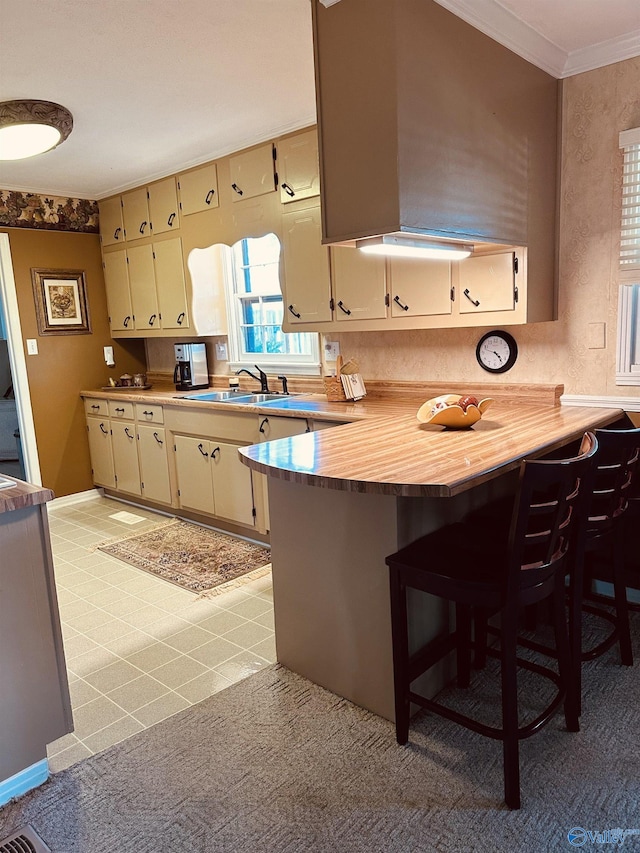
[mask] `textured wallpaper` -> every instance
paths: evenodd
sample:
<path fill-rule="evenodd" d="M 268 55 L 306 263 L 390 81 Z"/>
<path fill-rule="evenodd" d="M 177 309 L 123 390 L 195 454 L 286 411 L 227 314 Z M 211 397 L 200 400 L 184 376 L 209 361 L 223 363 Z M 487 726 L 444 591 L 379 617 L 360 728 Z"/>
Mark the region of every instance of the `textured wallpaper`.
<path fill-rule="evenodd" d="M 54 196 L 10 190 L 0 190 L 0 226 L 89 233 L 99 233 L 98 214 L 98 203 L 92 200 Z"/>

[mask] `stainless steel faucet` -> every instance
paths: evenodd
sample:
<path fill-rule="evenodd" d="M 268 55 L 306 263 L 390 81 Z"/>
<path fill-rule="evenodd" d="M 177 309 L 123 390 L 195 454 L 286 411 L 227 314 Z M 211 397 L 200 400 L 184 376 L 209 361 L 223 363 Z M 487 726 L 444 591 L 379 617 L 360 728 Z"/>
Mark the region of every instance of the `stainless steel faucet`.
<path fill-rule="evenodd" d="M 242 368 L 236 371 L 236 375 L 243 373 L 247 374 L 253 378 L 261 384 L 261 393 L 270 393 L 268 385 L 268 378 L 266 374 L 257 366 L 259 365 L 254 365 L 259 375 L 257 376 L 249 370 L 245 368 Z"/>

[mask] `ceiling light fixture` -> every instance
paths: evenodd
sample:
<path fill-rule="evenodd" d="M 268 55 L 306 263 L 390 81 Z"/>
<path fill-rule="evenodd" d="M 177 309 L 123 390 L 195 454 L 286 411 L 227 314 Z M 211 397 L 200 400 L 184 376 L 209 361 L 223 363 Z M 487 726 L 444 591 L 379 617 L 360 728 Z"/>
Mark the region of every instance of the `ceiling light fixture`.
<path fill-rule="evenodd" d="M 397 257 L 428 259 L 461 260 L 470 256 L 473 250 L 472 246 L 459 243 L 440 242 L 432 239 L 424 239 L 417 235 L 413 235 L 409 237 L 390 235 L 383 235 L 375 237 L 356 240 L 356 248 L 366 253 Z"/>
<path fill-rule="evenodd" d="M 73 127 L 73 117 L 66 108 L 53 102 L 38 100 L 13 100 L 0 103 L 0 160 L 16 160 L 34 156 L 54 148 L 68 137 Z"/>

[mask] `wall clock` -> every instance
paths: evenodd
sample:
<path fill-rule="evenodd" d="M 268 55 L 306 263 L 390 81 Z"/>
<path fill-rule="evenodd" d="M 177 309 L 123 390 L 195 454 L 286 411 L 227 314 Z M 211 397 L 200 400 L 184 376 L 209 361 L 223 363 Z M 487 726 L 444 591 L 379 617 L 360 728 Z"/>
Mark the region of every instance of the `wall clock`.
<path fill-rule="evenodd" d="M 492 330 L 481 337 L 476 348 L 476 357 L 481 367 L 491 373 L 503 373 L 512 368 L 516 361 L 518 353 L 517 343 L 511 334 L 500 330 Z"/>

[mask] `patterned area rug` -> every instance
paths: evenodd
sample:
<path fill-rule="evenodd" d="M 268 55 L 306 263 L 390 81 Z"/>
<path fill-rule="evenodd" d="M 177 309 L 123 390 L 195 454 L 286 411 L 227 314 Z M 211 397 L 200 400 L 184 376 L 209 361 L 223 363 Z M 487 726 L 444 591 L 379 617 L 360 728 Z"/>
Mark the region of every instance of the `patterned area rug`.
<path fill-rule="evenodd" d="M 215 589 L 221 592 L 229 588 L 230 582 L 245 583 L 267 574 L 270 569 L 270 549 L 190 523 L 176 519 L 150 531 L 101 544 L 98 549 L 142 570 L 152 573 L 183 588 L 196 592 L 208 592 Z"/>

